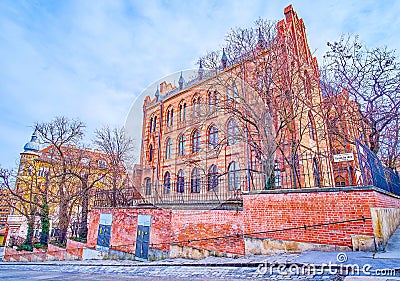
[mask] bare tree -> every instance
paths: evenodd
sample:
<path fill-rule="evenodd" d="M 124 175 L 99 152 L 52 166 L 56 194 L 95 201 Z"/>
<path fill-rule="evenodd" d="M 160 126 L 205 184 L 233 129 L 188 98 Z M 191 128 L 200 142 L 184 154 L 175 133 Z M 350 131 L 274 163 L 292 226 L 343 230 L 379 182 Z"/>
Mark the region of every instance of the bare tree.
<path fill-rule="evenodd" d="M 345 36 L 343 34 L 339 40 L 328 44 L 329 48 L 325 56 L 324 64 L 321 70 L 323 74 L 324 83 L 339 93 L 343 92 L 347 92 L 351 100 L 358 105 L 358 114 L 352 114 L 353 121 L 362 125 L 362 129 L 365 139 L 372 151 L 380 154 L 389 167 L 394 168 L 395 159 L 398 159 L 398 135 L 391 135 L 390 142 L 388 137 L 396 126 L 400 111 L 400 66 L 396 54 L 394 50 L 390 50 L 386 47 L 369 49 L 360 43 L 358 36 Z"/>
<path fill-rule="evenodd" d="M 68 157 L 67 174 L 73 176 L 73 181 L 76 187 L 71 189 L 70 197 L 72 200 L 69 209 L 71 216 L 75 213 L 75 220 L 71 226 L 73 231 L 72 232 L 73 236 L 78 236 L 82 241 L 86 240 L 88 231 L 87 224 L 88 213 L 91 206 L 90 198 L 91 192 L 95 187 L 103 186 L 107 175 L 108 171 L 102 163 L 103 163 L 105 155 L 97 151 L 94 151 L 84 147 L 68 147 Z"/>
<path fill-rule="evenodd" d="M 129 176 L 129 172 L 132 168 L 134 158 L 133 155 L 134 148 L 132 139 L 128 137 L 123 128 L 111 128 L 107 126 L 97 130 L 96 129 L 94 143 L 99 150 L 106 156 L 106 171 L 107 169 L 106 178 L 106 182 L 112 187 L 112 203 L 115 207 L 117 203 L 117 191 L 122 188 L 131 187 L 131 184 Z"/>
<path fill-rule="evenodd" d="M 40 217 L 42 231 L 41 232 L 40 242 L 43 246 L 47 246 L 49 231 L 49 181 L 47 175 L 40 173 L 44 172 L 35 160 L 24 160 L 20 165 L 20 169 L 17 174 L 6 169 L 0 169 L 0 188 L 8 190 L 9 196 L 7 199 L 7 203 L 19 214 L 20 214 L 26 218 L 28 227 L 26 239 L 21 246 L 21 249 L 32 250 L 32 244 L 35 224 L 37 215 Z"/>
<path fill-rule="evenodd" d="M 49 146 L 49 150 L 47 153 L 46 160 L 51 167 L 52 181 L 51 185 L 57 195 L 58 213 L 58 225 L 60 230 L 59 243 L 65 243 L 68 227 L 70 222 L 72 205 L 74 204 L 77 199 L 75 188 L 75 180 L 73 176 L 68 170 L 70 166 L 71 157 L 68 152 L 69 148 L 72 146 L 77 146 L 83 137 L 85 125 L 80 120 L 70 120 L 65 117 L 56 117 L 53 121 L 46 123 L 37 123 L 35 126 L 40 138 L 43 143 Z"/>
<path fill-rule="evenodd" d="M 319 74 L 304 38 L 296 38 L 298 35 L 284 29 L 277 31 L 273 22 L 258 20 L 254 28 L 234 28 L 226 37 L 224 52 L 228 62 L 216 63 L 215 55 L 219 52 L 210 53 L 200 59 L 203 65 L 217 67 L 212 70 L 208 84 L 209 92 L 215 90 L 219 93 L 217 108 L 229 116 L 233 116 L 240 122 L 240 127 L 235 137 L 247 144 L 251 158 L 255 159 L 248 168 L 271 178 L 274 168 L 274 162 L 279 158 L 283 159 L 284 165 L 291 169 L 292 187 L 301 187 L 302 183 L 298 162 L 302 155 L 308 153 L 316 155 L 320 155 L 319 147 L 327 148 L 325 136 L 326 132 L 321 105 L 321 93 L 319 85 Z M 322 179 L 314 178 L 314 185 L 322 185 Z M 312 139 L 315 144 L 310 144 L 308 139 Z M 228 130 L 225 135 L 230 136 Z"/>

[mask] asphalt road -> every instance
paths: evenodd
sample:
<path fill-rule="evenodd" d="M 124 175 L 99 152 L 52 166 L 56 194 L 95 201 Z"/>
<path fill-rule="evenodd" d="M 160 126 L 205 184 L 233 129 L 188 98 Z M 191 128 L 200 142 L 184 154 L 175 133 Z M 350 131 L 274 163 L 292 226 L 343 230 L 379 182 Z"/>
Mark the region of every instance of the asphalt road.
<path fill-rule="evenodd" d="M 149 280 L 182 281 L 186 280 L 201 281 L 221 281 L 225 280 L 229 281 L 248 280 L 275 280 L 279 279 L 290 280 L 327 281 L 329 280 L 342 281 L 342 279 L 338 279 L 333 276 L 322 276 L 311 278 L 291 276 L 291 277 L 286 276 L 282 278 L 277 276 L 272 277 L 266 276 L 252 276 L 248 273 L 255 268 L 234 268 L 227 270 L 226 268 L 210 267 L 193 268 L 183 267 L 175 267 L 161 266 L 156 268 L 152 267 L 141 267 L 133 271 L 125 267 L 104 267 L 100 266 L 86 267 L 40 266 L 42 265 L 31 266 L 21 265 L 23 266 L 8 265 L 0 263 L 0 280 L 54 280 L 58 281 L 67 280 L 105 280 L 109 281 L 114 280 Z"/>
<path fill-rule="evenodd" d="M 178 278 L 175 276 L 159 276 L 161 277 L 153 276 L 135 276 L 124 274 L 113 274 L 91 273 L 73 273 L 69 272 L 39 271 L 31 271 L 23 270 L 7 269 L 1 268 L 0 273 L 0 280 L 54 280 L 58 281 L 69 280 L 67 281 L 76 280 L 97 280 L 95 281 L 104 280 L 146 280 L 159 280 L 172 281 L 195 280 L 193 279 L 182 278 Z M 198 280 L 213 280 L 208 278 L 203 278 L 201 279 L 195 279 Z"/>

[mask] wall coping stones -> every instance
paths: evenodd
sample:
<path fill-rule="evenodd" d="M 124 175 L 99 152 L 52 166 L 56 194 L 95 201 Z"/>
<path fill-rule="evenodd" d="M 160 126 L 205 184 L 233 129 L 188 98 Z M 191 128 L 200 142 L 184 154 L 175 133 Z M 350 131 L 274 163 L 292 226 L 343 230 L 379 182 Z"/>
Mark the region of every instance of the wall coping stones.
<path fill-rule="evenodd" d="M 395 198 L 400 199 L 400 196 L 396 195 L 392 193 L 377 187 L 373 186 L 353 186 L 349 187 L 333 187 L 311 188 L 288 189 L 280 189 L 260 190 L 252 191 L 247 193 L 243 192 L 243 196 L 249 196 L 257 194 L 277 194 L 298 193 L 309 193 L 332 192 L 342 192 L 365 191 L 375 191 Z"/>

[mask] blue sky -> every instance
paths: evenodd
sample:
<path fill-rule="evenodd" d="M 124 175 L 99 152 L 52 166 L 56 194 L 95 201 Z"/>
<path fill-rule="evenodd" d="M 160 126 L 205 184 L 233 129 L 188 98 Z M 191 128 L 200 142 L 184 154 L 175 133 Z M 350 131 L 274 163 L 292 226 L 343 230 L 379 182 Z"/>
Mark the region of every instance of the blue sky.
<path fill-rule="evenodd" d="M 29 140 L 34 122 L 49 121 L 55 116 L 62 115 L 72 118 L 79 118 L 86 123 L 88 140 L 96 129 L 105 125 L 122 126 L 132 105 L 143 90 L 155 81 L 173 72 L 195 67 L 199 57 L 208 51 L 219 48 L 223 43 L 224 36 L 231 27 L 250 26 L 259 17 L 275 20 L 283 19 L 283 8 L 292 3 L 299 16 L 304 19 L 310 47 L 321 63 L 323 53 L 327 50 L 326 42 L 336 40 L 343 33 L 358 33 L 362 41 L 371 47 L 386 45 L 390 48 L 399 50 L 400 18 L 400 1 L 317 1 L 313 0 L 283 1 L 262 0 L 258 1 L 166 1 L 113 0 L 105 1 L 95 0 L 79 1 L 33 0 L 27 1 L 1 0 L 0 5 L 0 137 L 0 166 L 7 168 L 15 167 L 24 144 Z M 138 114 L 137 123 L 142 124 Z"/>

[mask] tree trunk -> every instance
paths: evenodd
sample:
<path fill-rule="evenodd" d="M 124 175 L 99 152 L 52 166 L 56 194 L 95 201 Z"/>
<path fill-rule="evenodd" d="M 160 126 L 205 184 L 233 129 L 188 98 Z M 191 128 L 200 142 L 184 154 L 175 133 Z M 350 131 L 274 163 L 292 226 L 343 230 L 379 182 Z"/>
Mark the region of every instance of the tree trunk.
<path fill-rule="evenodd" d="M 41 229 L 40 240 L 40 244 L 47 247 L 50 228 L 49 209 L 47 202 L 47 200 L 43 200 L 45 201 L 43 205 L 43 207 L 41 211 Z"/>
<path fill-rule="evenodd" d="M 24 242 L 22 244 L 19 249 L 21 250 L 25 250 L 32 251 L 33 249 L 33 244 L 32 242 L 34 234 L 34 225 L 35 217 L 34 215 L 30 215 L 27 222 L 28 226 L 26 238 Z"/>
<path fill-rule="evenodd" d="M 87 239 L 88 229 L 87 225 L 88 213 L 89 197 L 89 193 L 87 189 L 85 189 L 85 190 L 82 197 L 82 208 L 81 219 L 81 223 L 78 234 L 80 239 L 85 240 Z"/>
<path fill-rule="evenodd" d="M 61 200 L 59 207 L 59 229 L 60 231 L 58 239 L 58 243 L 61 244 L 65 244 L 66 242 L 67 234 L 69 223 L 69 218 L 70 220 L 68 209 L 68 202 L 65 200 Z"/>

